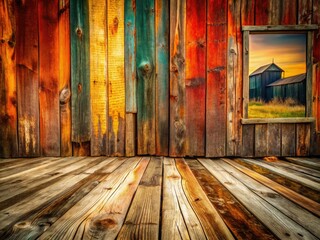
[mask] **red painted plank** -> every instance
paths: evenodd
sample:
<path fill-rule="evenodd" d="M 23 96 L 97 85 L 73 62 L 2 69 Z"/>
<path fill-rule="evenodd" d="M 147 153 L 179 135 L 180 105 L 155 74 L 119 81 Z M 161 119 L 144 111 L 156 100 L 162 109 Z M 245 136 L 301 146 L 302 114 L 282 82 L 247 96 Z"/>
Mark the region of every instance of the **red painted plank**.
<path fill-rule="evenodd" d="M 297 3 L 296 1 L 288 0 L 284 0 L 282 1 L 281 2 L 281 11 L 282 9 L 281 15 L 281 19 L 280 23 L 286 25 L 293 25 L 297 23 Z"/>
<path fill-rule="evenodd" d="M 269 20 L 270 6 L 270 1 L 272 0 L 266 0 L 260 1 L 262 0 L 256 0 L 255 3 L 255 25 L 265 25 L 269 24 Z"/>
<path fill-rule="evenodd" d="M 188 16 L 186 19 L 186 79 L 185 83 L 186 99 L 186 155 L 195 156 L 205 156 L 205 116 L 206 108 L 205 104 L 206 96 L 206 20 L 206 3 L 195 0 L 187 0 L 186 5 L 186 15 Z"/>
<path fill-rule="evenodd" d="M 227 36 L 227 2 L 224 0 L 211 0 L 208 1 L 207 22 L 207 81 L 206 85 L 207 89 L 206 102 L 206 157 L 212 157 L 225 156 L 226 140 L 226 63 L 226 58 L 227 44 L 226 40 Z"/>
<path fill-rule="evenodd" d="M 39 0 L 38 3 L 39 29 L 39 99 L 40 107 L 39 105 L 40 113 L 40 140 L 41 156 L 60 156 L 60 139 L 59 104 L 59 50 L 58 17 L 58 8 L 59 4 L 58 0 L 47 1 L 45 0 Z"/>

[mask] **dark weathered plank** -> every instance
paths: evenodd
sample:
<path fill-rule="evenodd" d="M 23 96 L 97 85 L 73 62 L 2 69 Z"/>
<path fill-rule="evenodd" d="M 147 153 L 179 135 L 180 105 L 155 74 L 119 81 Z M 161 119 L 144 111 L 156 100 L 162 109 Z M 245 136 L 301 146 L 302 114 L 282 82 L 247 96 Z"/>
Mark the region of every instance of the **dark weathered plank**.
<path fill-rule="evenodd" d="M 255 25 L 266 25 L 270 24 L 269 21 L 269 17 L 268 17 L 270 13 L 270 1 L 272 0 L 268 0 L 260 1 L 256 0 L 255 3 Z"/>
<path fill-rule="evenodd" d="M 185 117 L 186 121 L 186 150 L 185 154 L 191 156 L 205 156 L 205 126 L 206 118 L 205 120 L 206 96 L 206 2 L 199 3 L 197 0 L 187 0 L 186 3 L 186 28 L 185 46 L 186 50 L 185 72 L 185 84 L 186 100 L 185 104 L 186 109 L 186 113 Z"/>
<path fill-rule="evenodd" d="M 222 0 L 218 1 L 209 0 L 207 8 L 207 57 L 206 88 L 206 144 L 205 148 L 207 157 L 212 157 L 225 156 L 226 144 L 226 87 L 227 83 L 226 76 L 226 63 L 227 44 L 226 40 L 227 36 L 227 1 Z"/>
<path fill-rule="evenodd" d="M 280 18 L 280 24 L 287 25 L 292 25 L 297 24 L 297 18 L 298 2 L 296 1 L 286 0 L 282 0 L 284 1 L 280 1 Z"/>
<path fill-rule="evenodd" d="M 320 161 L 318 160 L 312 161 L 311 159 L 307 158 L 299 158 L 291 157 L 287 157 L 286 160 L 295 164 L 303 166 L 314 169 L 319 170 L 320 170 Z"/>
<path fill-rule="evenodd" d="M 313 1 L 311 0 L 298 0 L 298 10 L 297 14 L 298 14 L 297 24 L 309 24 L 312 22 L 313 8 Z"/>
<path fill-rule="evenodd" d="M 241 156 L 253 157 L 255 153 L 253 152 L 255 152 L 254 147 L 255 149 L 255 126 L 253 125 L 245 125 L 243 126 L 242 145 L 242 152 Z"/>
<path fill-rule="evenodd" d="M 156 64 L 155 59 L 155 26 L 154 1 L 148 0 L 139 0 L 136 4 L 136 36 L 137 52 L 136 63 L 138 80 L 137 89 L 137 111 L 138 109 L 137 118 L 137 154 L 155 154 L 155 95 L 156 97 L 155 88 L 155 68 Z"/>
<path fill-rule="evenodd" d="M 267 156 L 267 152 L 268 140 L 267 136 L 268 126 L 267 124 L 258 124 L 260 125 L 255 125 L 255 141 L 254 139 L 255 145 L 255 156 L 258 157 L 263 156 Z"/>
<path fill-rule="evenodd" d="M 268 124 L 267 135 L 268 140 L 267 141 L 267 155 L 270 156 L 280 156 L 281 154 L 281 125 L 279 124 Z"/>
<path fill-rule="evenodd" d="M 296 124 L 296 156 L 307 156 L 309 155 L 310 147 L 310 139 L 311 141 L 310 134 L 310 124 Z"/>
<path fill-rule="evenodd" d="M 40 156 L 60 156 L 60 127 L 59 104 L 59 24 L 58 17 L 59 1 L 55 0 L 48 2 L 45 0 L 39 0 L 38 3 L 39 29 L 39 94 L 40 140 Z"/>
<path fill-rule="evenodd" d="M 295 124 L 281 124 L 281 156 L 294 156 L 296 151 L 295 142 L 294 140 L 296 136 L 295 131 L 296 129 Z"/>
<path fill-rule="evenodd" d="M 155 124 L 156 130 L 155 136 L 156 146 L 156 155 L 168 156 L 169 148 L 169 80 L 169 19 L 170 15 L 169 10 L 169 1 L 156 0 L 155 3 L 156 14 L 155 17 L 155 22 L 156 58 L 156 110 Z"/>
<path fill-rule="evenodd" d="M 70 104 L 71 96 L 71 58 L 70 53 L 71 49 L 70 42 L 70 4 L 69 0 L 64 1 L 59 1 L 59 88 L 60 94 L 59 98 L 60 106 L 60 156 L 72 156 L 71 130 L 71 102 Z"/>
<path fill-rule="evenodd" d="M 106 1 L 99 2 L 95 1 L 89 1 L 89 17 L 90 39 L 89 50 L 90 48 L 90 87 L 91 109 L 91 148 L 90 150 L 91 156 L 95 156 L 106 155 L 107 133 L 107 82 L 107 71 L 106 67 L 107 61 L 107 47 L 106 38 L 107 34 L 106 21 L 107 20 L 106 13 L 107 10 Z"/>
<path fill-rule="evenodd" d="M 70 0 L 70 25 L 71 47 L 71 95 L 72 117 L 72 141 L 78 143 L 88 142 L 91 138 L 91 125 L 90 102 L 90 77 L 89 71 L 90 67 L 89 60 L 89 18 L 88 1 L 86 0 L 82 1 Z M 77 145 L 73 146 L 77 148 Z"/>
<path fill-rule="evenodd" d="M 186 128 L 185 117 L 185 51 L 186 5 L 185 1 L 178 0 L 170 1 L 170 128 L 169 151 L 169 156 L 183 156 L 185 153 Z"/>
<path fill-rule="evenodd" d="M 9 0 L 4 0 L 1 4 L 2 6 L 0 10 L 0 40 L 0 98 L 1 102 L 0 109 L 0 157 L 14 157 L 18 156 L 18 147 L 17 124 L 17 97 L 16 68 L 15 48 L 16 36 L 16 24 L 14 2 Z"/>
<path fill-rule="evenodd" d="M 152 157 L 144 174 L 138 187 L 128 213 L 125 220 L 117 239 L 159 239 L 161 199 L 162 175 L 162 158 L 156 158 Z"/>
<path fill-rule="evenodd" d="M 39 51 L 38 46 L 39 42 L 38 33 L 38 17 L 35 11 L 37 12 L 37 0 L 32 0 L 28 1 L 20 1 L 16 3 L 16 22 L 17 26 L 16 35 L 16 61 L 17 67 L 16 69 L 17 89 L 18 126 L 19 157 L 32 157 L 40 155 L 39 124 L 39 84 L 38 67 Z"/>

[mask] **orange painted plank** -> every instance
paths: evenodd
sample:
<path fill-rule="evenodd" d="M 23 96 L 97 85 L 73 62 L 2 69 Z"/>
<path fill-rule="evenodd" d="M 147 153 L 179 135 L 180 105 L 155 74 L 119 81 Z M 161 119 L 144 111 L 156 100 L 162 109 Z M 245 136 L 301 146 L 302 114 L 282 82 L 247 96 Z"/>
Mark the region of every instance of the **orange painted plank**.
<path fill-rule="evenodd" d="M 207 78 L 206 113 L 206 156 L 211 157 L 225 156 L 226 142 L 226 65 L 227 41 L 226 43 L 227 33 L 227 2 L 223 0 L 215 1 L 217 0 L 208 0 L 207 23 Z"/>
<path fill-rule="evenodd" d="M 195 156 L 205 156 L 205 126 L 206 118 L 205 120 L 206 104 L 206 2 L 200 2 L 196 0 L 186 0 L 186 15 L 188 16 L 186 19 L 186 77 L 185 83 L 186 99 L 186 155 Z"/>
<path fill-rule="evenodd" d="M 39 0 L 38 3 L 39 29 L 39 99 L 40 121 L 40 140 L 41 156 L 60 156 L 60 133 L 59 100 L 59 41 L 58 14 L 57 14 L 59 5 L 58 0 L 47 1 L 45 0 Z"/>
<path fill-rule="evenodd" d="M 1 102 L 0 107 L 0 157 L 14 157 L 18 156 L 18 147 L 17 124 L 17 104 L 16 106 L 17 98 L 16 93 L 17 89 L 16 82 L 16 68 L 15 53 L 16 29 L 14 11 L 14 1 L 4 0 L 0 9 L 0 80 L 0 98 Z"/>
<path fill-rule="evenodd" d="M 69 0 L 64 1 L 60 1 L 59 8 L 59 83 L 60 95 L 59 99 L 60 103 L 60 156 L 72 156 L 71 130 L 71 106 L 70 102 L 71 94 L 71 78 L 70 45 L 70 4 Z"/>
<path fill-rule="evenodd" d="M 38 35 L 39 34 L 38 27 L 37 4 L 37 0 L 31 0 L 27 1 L 21 1 L 17 2 L 15 11 L 17 28 L 16 41 L 17 86 L 18 128 L 19 156 L 24 157 L 32 157 L 40 155 L 39 126 L 39 91 L 38 62 L 38 54 L 39 50 L 38 46 L 39 42 Z"/>
<path fill-rule="evenodd" d="M 108 64 L 107 68 L 108 74 L 108 96 L 109 100 L 108 107 L 109 111 L 108 118 L 108 130 L 109 134 L 108 138 L 108 154 L 114 156 L 123 156 L 125 153 L 125 87 L 124 64 L 124 0 L 108 0 L 107 6 L 108 48 Z"/>

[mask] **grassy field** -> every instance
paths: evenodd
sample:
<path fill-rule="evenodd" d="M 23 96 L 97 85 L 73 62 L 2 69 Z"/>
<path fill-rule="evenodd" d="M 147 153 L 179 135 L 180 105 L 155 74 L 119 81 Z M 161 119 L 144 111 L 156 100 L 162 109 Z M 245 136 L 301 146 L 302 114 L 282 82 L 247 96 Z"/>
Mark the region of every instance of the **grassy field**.
<path fill-rule="evenodd" d="M 300 117 L 305 117 L 305 106 L 303 105 L 298 105 L 296 104 L 291 100 L 290 99 L 284 102 L 274 100 L 268 103 L 260 102 L 252 102 L 254 101 L 249 102 L 248 113 L 249 118 L 279 118 Z"/>

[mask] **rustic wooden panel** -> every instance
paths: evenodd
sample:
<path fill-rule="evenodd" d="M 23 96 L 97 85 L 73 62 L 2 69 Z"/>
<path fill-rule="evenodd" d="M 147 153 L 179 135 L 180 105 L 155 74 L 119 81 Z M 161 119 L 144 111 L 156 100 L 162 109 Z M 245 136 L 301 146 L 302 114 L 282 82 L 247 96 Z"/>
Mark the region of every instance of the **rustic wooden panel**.
<path fill-rule="evenodd" d="M 107 10 L 106 1 L 89 1 L 89 17 L 90 39 L 90 85 L 91 109 L 91 155 L 93 156 L 106 155 L 107 130 L 107 78 L 106 80 L 107 75 L 106 62 L 107 53 L 106 38 L 107 40 L 106 12 Z"/>
<path fill-rule="evenodd" d="M 281 16 L 280 23 L 286 25 L 292 24 L 291 25 L 297 24 L 297 18 L 298 2 L 296 1 L 286 0 L 282 0 L 284 1 L 280 1 Z"/>
<path fill-rule="evenodd" d="M 241 156 L 253 157 L 254 156 L 255 138 L 255 126 L 253 125 L 245 125 L 243 126 L 242 143 L 242 152 Z"/>
<path fill-rule="evenodd" d="M 312 22 L 313 10 L 312 8 L 313 4 L 314 1 L 310 0 L 298 0 L 298 24 L 309 24 Z"/>
<path fill-rule="evenodd" d="M 186 3 L 186 28 L 186 43 L 185 79 L 186 100 L 185 104 L 186 110 L 186 155 L 195 156 L 205 156 L 205 131 L 206 93 L 206 3 L 204 2 L 200 3 L 196 0 L 187 0 Z"/>
<path fill-rule="evenodd" d="M 15 57 L 16 27 L 14 6 L 14 2 L 10 0 L 4 0 L 0 9 L 0 50 L 0 99 L 1 103 L 0 108 L 0 157 L 13 157 L 18 156 L 18 147 L 17 124 L 17 98 L 16 93 L 17 89 L 16 80 L 16 61 Z"/>
<path fill-rule="evenodd" d="M 242 138 L 242 130 L 240 120 L 242 116 L 242 94 L 243 90 L 242 85 L 242 48 L 241 15 L 241 1 L 229 0 L 228 3 L 228 34 L 227 67 L 227 144 L 226 155 L 240 155 L 242 150 L 241 146 Z"/>
<path fill-rule="evenodd" d="M 310 124 L 296 124 L 296 156 L 307 156 L 309 155 L 310 145 Z"/>
<path fill-rule="evenodd" d="M 108 122 L 109 136 L 109 148 L 108 146 L 109 155 L 114 156 L 123 156 L 125 152 L 125 100 L 125 87 L 124 64 L 124 0 L 108 0 L 107 8 L 108 6 L 108 94 L 109 102 L 108 106 L 109 112 Z"/>
<path fill-rule="evenodd" d="M 126 132 L 125 139 L 126 137 L 125 147 L 126 147 L 125 151 L 125 155 L 128 156 L 135 156 L 136 154 L 136 114 L 134 113 L 127 113 L 126 116 Z"/>
<path fill-rule="evenodd" d="M 296 135 L 296 129 L 295 124 L 282 124 L 281 127 L 282 128 L 281 133 L 281 155 L 284 156 L 294 156 L 296 151 L 295 139 Z"/>
<path fill-rule="evenodd" d="M 70 105 L 71 92 L 70 88 L 71 86 L 71 76 L 70 47 L 70 4 L 69 0 L 65 1 L 59 1 L 59 83 L 60 95 L 59 99 L 60 103 L 60 152 L 61 156 L 72 156 L 71 131 L 71 103 Z"/>
<path fill-rule="evenodd" d="M 16 62 L 17 66 L 16 70 L 17 78 L 17 93 L 18 101 L 17 105 L 18 109 L 18 132 L 19 152 L 19 156 L 23 157 L 40 156 L 39 128 L 39 96 L 38 88 L 39 84 L 38 71 L 38 33 L 39 35 L 38 26 L 37 5 L 37 0 L 32 0 L 28 1 L 19 1 L 16 5 L 16 20 L 17 26 L 16 37 L 17 35 L 16 44 Z"/>
<path fill-rule="evenodd" d="M 155 26 L 156 48 L 156 88 L 155 92 L 156 96 L 156 117 L 155 121 L 156 133 L 155 138 L 156 144 L 156 155 L 162 155 L 167 156 L 169 149 L 169 21 L 169 1 L 156 0 L 155 3 L 156 12 L 155 19 Z"/>
<path fill-rule="evenodd" d="M 90 105 L 90 97 L 89 58 L 89 26 L 88 1 L 86 0 L 82 1 L 70 0 L 70 24 L 71 46 L 71 69 L 72 109 L 72 141 L 78 143 L 90 141 L 91 137 L 91 128 Z"/>
<path fill-rule="evenodd" d="M 181 156 L 185 154 L 185 140 L 186 134 L 185 111 L 185 45 L 186 11 L 186 5 L 185 1 L 175 0 L 170 1 L 170 75 L 170 129 L 169 152 L 169 156 Z"/>
<path fill-rule="evenodd" d="M 138 77 L 137 94 L 137 111 L 138 109 L 137 118 L 137 136 L 138 140 L 137 149 L 138 154 L 155 154 L 155 28 L 154 1 L 150 0 L 139 0 L 136 4 L 136 33 L 137 53 L 136 64 Z"/>
<path fill-rule="evenodd" d="M 268 18 L 270 11 L 270 1 L 272 1 L 273 0 L 268 0 L 260 1 L 256 0 L 255 3 L 255 25 L 268 25 L 269 23 L 269 16 Z"/>
<path fill-rule="evenodd" d="M 266 124 L 258 124 L 256 125 L 255 126 L 255 156 L 258 157 L 267 156 L 268 136 L 267 138 L 268 125 Z"/>
<path fill-rule="evenodd" d="M 244 25 L 254 25 L 255 23 L 255 8 L 256 0 L 245 0 L 241 1 L 241 24 Z"/>
<path fill-rule="evenodd" d="M 40 127 L 40 147 L 42 156 L 60 156 L 60 132 L 59 99 L 59 26 L 58 15 L 57 13 L 59 9 L 59 4 L 58 0 L 51 1 L 39 0 L 38 3 L 39 27 L 39 93 Z"/>
<path fill-rule="evenodd" d="M 267 155 L 270 156 L 280 156 L 281 154 L 281 125 L 279 124 L 268 124 L 267 135 Z"/>
<path fill-rule="evenodd" d="M 206 97 L 206 151 L 205 155 L 208 157 L 216 157 L 225 155 L 226 143 L 226 85 L 226 53 L 227 44 L 226 40 L 227 36 L 227 2 L 223 0 L 218 1 L 210 0 L 207 7 L 207 52 Z"/>

